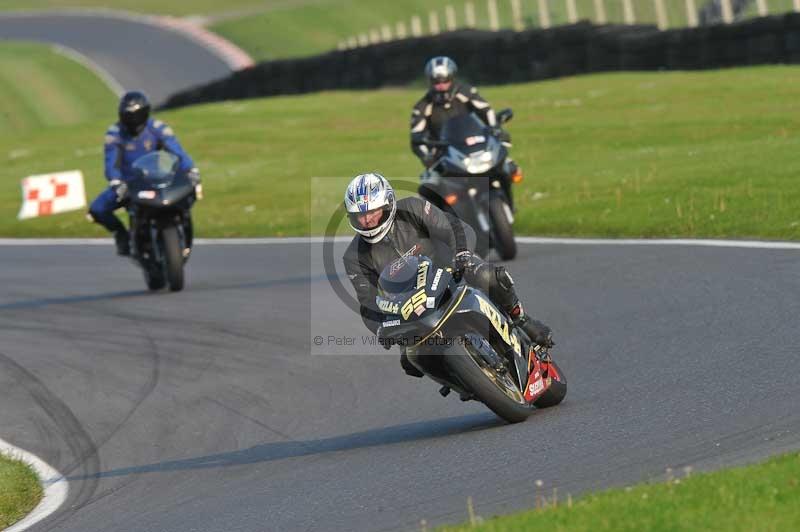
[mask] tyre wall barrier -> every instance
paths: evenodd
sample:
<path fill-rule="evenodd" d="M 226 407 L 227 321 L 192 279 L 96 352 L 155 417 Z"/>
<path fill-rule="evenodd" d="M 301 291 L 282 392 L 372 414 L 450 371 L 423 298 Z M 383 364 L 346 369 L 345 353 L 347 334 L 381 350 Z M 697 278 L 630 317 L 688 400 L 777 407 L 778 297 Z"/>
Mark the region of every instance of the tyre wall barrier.
<path fill-rule="evenodd" d="M 800 12 L 757 18 L 729 24 L 662 31 L 651 25 L 596 25 L 584 22 L 547 29 L 533 29 L 519 32 L 463 30 L 438 35 L 400 40 L 305 58 L 263 62 L 206 85 L 191 88 L 171 96 L 163 107 L 171 108 L 198 103 L 340 89 L 371 89 L 388 86 L 406 85 L 420 79 L 425 62 L 434 55 L 449 55 L 458 63 L 460 75 L 472 83 L 493 85 L 538 80 L 594 72 L 633 70 L 707 69 L 749 65 L 800 62 Z"/>

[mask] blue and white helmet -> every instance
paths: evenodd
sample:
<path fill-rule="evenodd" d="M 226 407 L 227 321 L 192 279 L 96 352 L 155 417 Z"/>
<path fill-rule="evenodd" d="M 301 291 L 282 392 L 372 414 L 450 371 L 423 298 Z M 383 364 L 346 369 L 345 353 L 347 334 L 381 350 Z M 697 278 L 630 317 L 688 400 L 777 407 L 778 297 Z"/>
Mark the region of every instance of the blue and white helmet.
<path fill-rule="evenodd" d="M 388 232 L 392 225 L 396 214 L 396 200 L 394 190 L 386 179 L 382 175 L 375 173 L 367 173 L 356 176 L 349 184 L 346 190 L 344 201 L 351 228 L 369 243 L 379 242 Z M 371 228 L 363 227 L 359 221 L 360 216 L 377 209 L 382 209 L 383 214 L 378 224 Z"/>

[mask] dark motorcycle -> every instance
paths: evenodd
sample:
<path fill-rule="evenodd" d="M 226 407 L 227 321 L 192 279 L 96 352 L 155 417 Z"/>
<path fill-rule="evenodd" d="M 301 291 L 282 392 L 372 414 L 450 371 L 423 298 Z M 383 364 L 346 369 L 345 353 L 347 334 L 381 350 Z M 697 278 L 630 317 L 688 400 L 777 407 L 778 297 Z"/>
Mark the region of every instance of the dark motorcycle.
<path fill-rule="evenodd" d="M 179 171 L 179 159 L 169 152 L 155 151 L 141 157 L 134 162 L 132 178 L 127 181 L 128 211 L 130 220 L 131 256 L 142 268 L 147 286 L 151 290 L 160 290 L 168 284 L 171 291 L 181 291 L 184 285 L 184 266 L 191 252 L 193 232 L 190 210 L 196 199 L 195 188 L 185 173 Z"/>
<path fill-rule="evenodd" d="M 566 378 L 547 350 L 536 344 L 520 329 L 484 293 L 460 280 L 454 279 L 449 269 L 437 268 L 427 256 L 399 258 L 385 268 L 379 278 L 379 294 L 375 300 L 384 317 L 379 333 L 379 342 L 401 345 L 412 365 L 443 386 L 439 391 L 444 397 L 454 389 L 464 401 L 474 399 L 482 402 L 500 417 L 512 424 L 525 420 L 535 409 L 557 405 L 564 399 L 567 389 Z"/>
<path fill-rule="evenodd" d="M 495 249 L 503 260 L 513 259 L 518 253 L 513 231 L 514 209 L 511 185 L 522 180 L 522 176 L 508 161 L 509 136 L 501 130 L 489 127 L 474 114 L 466 114 L 449 119 L 442 126 L 439 140 L 426 140 L 425 144 L 436 147 L 439 156 L 421 176 L 419 191 L 421 196 L 444 210 L 452 213 L 473 227 L 477 236 L 476 252 L 483 257 L 491 248 Z M 514 115 L 509 108 L 498 113 L 499 124 L 509 121 Z"/>

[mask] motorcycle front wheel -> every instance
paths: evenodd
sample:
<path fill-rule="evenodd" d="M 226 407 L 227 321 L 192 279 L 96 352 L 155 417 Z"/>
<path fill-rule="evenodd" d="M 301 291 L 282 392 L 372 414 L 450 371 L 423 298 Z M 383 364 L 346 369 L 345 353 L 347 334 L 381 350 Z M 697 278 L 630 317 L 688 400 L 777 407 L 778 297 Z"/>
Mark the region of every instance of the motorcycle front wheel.
<path fill-rule="evenodd" d="M 481 353 L 480 349 L 491 349 L 486 340 L 479 335 L 467 334 L 464 341 L 453 350 L 444 356 L 445 364 L 463 383 L 474 396 L 496 414 L 509 423 L 517 423 L 525 420 L 533 412 L 533 406 L 527 402 L 512 376 L 507 372 L 499 372 L 492 368 Z"/>
<path fill-rule="evenodd" d="M 164 256 L 166 261 L 166 275 L 170 291 L 179 291 L 183 289 L 184 283 L 184 273 L 183 268 L 184 262 L 178 229 L 173 225 L 165 227 L 162 231 L 162 236 Z"/>
<path fill-rule="evenodd" d="M 513 217 L 510 207 L 501 197 L 494 197 L 489 201 L 488 210 L 492 220 L 494 229 L 494 235 L 493 247 L 496 249 L 502 260 L 512 260 L 517 255 L 517 246 L 514 238 L 514 234 L 511 220 Z"/>
<path fill-rule="evenodd" d="M 166 285 L 166 281 L 161 271 L 150 266 L 144 266 L 143 269 L 145 281 L 149 290 L 154 291 L 161 290 Z"/>

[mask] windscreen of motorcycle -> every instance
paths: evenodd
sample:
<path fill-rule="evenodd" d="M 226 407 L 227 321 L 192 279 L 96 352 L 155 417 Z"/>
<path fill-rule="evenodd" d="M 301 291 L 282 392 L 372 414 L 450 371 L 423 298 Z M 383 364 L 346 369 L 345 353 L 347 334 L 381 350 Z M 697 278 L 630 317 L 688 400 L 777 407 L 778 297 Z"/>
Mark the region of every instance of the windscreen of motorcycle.
<path fill-rule="evenodd" d="M 378 286 L 381 293 L 384 297 L 391 298 L 398 295 L 404 294 L 416 288 L 418 274 L 420 262 L 417 256 L 412 256 L 406 257 L 401 257 L 387 265 L 380 274 L 378 282 Z"/>
<path fill-rule="evenodd" d="M 460 152 L 466 154 L 479 150 L 484 150 L 489 139 L 486 125 L 474 114 L 470 113 L 452 118 L 443 124 L 440 134 L 440 139 L 446 142 Z"/>
<path fill-rule="evenodd" d="M 134 176 L 146 181 L 153 188 L 164 188 L 170 186 L 174 179 L 179 166 L 179 160 L 177 156 L 165 151 L 154 151 L 139 158 L 133 163 L 132 168 Z"/>

